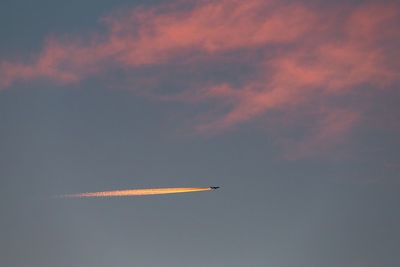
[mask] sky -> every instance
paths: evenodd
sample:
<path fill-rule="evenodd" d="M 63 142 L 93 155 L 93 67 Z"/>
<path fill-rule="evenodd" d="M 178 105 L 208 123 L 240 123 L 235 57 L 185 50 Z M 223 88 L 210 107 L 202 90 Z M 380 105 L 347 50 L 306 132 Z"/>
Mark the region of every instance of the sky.
<path fill-rule="evenodd" d="M 400 4 L 396 1 L 278 1 L 274 0 L 168 1 L 48 1 L 4 0 L 0 12 L 0 210 L 0 266 L 178 266 L 365 267 L 396 267 L 400 265 L 400 215 L 398 211 L 400 178 L 400 91 Z M 116 190 L 174 187 L 203 187 L 220 186 L 218 190 L 161 195 L 102 198 L 53 198 L 57 195 Z"/>

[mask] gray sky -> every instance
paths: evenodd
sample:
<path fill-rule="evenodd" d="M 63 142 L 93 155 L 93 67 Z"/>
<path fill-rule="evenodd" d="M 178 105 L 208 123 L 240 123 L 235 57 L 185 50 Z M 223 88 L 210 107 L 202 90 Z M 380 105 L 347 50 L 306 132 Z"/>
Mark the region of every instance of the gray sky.
<path fill-rule="evenodd" d="M 398 211 L 400 162 L 398 135 L 400 131 L 399 115 L 399 27 L 388 27 L 399 22 L 400 7 L 397 3 L 359 2 L 352 5 L 291 2 L 265 4 L 255 0 L 248 1 L 257 8 L 248 10 L 230 1 L 194 5 L 190 2 L 163 6 L 160 1 L 152 1 L 139 10 L 140 2 L 122 1 L 4 1 L 0 13 L 0 126 L 0 233 L 0 266 L 201 266 L 346 267 L 399 266 L 400 216 Z M 171 187 L 202 187 L 221 186 L 220 190 L 167 195 L 80 199 L 56 199 L 53 195 L 125 189 Z"/>

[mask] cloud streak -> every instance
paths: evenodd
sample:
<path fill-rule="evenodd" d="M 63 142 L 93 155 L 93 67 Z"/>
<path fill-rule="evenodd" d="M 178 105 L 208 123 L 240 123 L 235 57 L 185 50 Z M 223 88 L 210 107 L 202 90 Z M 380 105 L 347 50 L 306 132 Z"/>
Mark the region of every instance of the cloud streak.
<path fill-rule="evenodd" d="M 183 193 L 201 191 L 208 191 L 213 189 L 209 187 L 204 187 L 202 188 L 164 188 L 142 189 L 119 190 L 112 191 L 92 192 L 72 194 L 61 195 L 57 197 L 64 198 L 74 198 L 95 197 L 101 197 L 130 196 L 157 195 L 164 194 Z"/>
<path fill-rule="evenodd" d="M 148 7 L 136 7 L 129 10 L 119 10 L 100 20 L 107 26 L 104 34 L 90 33 L 87 38 L 78 37 L 51 37 L 46 40 L 41 52 L 22 62 L 2 61 L 0 71 L 0 88 L 6 88 L 16 81 L 31 81 L 37 79 L 51 80 L 61 84 L 76 83 L 90 76 L 104 75 L 115 69 L 120 69 L 128 73 L 134 73 L 145 67 L 160 66 L 165 76 L 181 74 L 174 67 L 189 66 L 191 70 L 200 72 L 206 68 L 216 70 L 224 61 L 246 66 L 252 70 L 250 75 L 234 72 L 234 66 L 224 68 L 225 80 L 197 78 L 181 77 L 185 89 L 177 93 L 160 93 L 146 87 L 147 94 L 161 100 L 195 103 L 215 103 L 215 113 L 204 113 L 193 127 L 197 133 L 207 134 L 220 132 L 237 126 L 249 121 L 256 123 L 273 113 L 296 112 L 300 121 L 313 109 L 312 122 L 308 136 L 300 140 L 287 152 L 290 159 L 310 155 L 341 140 L 361 118 L 368 105 L 351 102 L 352 97 L 363 103 L 368 94 L 390 90 L 400 80 L 400 52 L 399 7 L 396 3 L 388 4 L 370 3 L 351 6 L 336 5 L 334 9 L 324 9 L 300 2 L 287 2 L 253 0 L 245 1 L 225 0 L 220 1 L 183 1 L 171 4 Z M 148 78 L 155 84 L 160 82 L 156 76 Z"/>

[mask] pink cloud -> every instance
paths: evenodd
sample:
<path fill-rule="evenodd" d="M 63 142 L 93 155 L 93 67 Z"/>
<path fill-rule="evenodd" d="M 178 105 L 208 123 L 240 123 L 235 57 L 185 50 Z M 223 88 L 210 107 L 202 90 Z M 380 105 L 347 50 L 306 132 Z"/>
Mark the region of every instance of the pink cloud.
<path fill-rule="evenodd" d="M 328 110 L 326 115 L 316 122 L 314 126 L 311 130 L 311 134 L 299 142 L 296 143 L 286 144 L 286 150 L 285 157 L 289 159 L 294 159 L 312 156 L 322 154 L 331 147 L 335 145 L 340 144 L 349 132 L 349 131 L 359 119 L 360 114 L 356 111 L 342 110 Z"/>
<path fill-rule="evenodd" d="M 25 80 L 37 78 L 46 78 L 63 82 L 76 82 L 90 75 L 97 74 L 111 68 L 125 68 L 168 62 L 184 54 L 189 56 L 196 51 L 212 53 L 234 49 L 247 48 L 252 48 L 270 43 L 285 43 L 289 41 L 293 41 L 307 31 L 315 16 L 312 12 L 300 5 L 289 5 L 281 7 L 270 7 L 277 5 L 271 1 L 252 0 L 245 3 L 237 1 L 225 1 L 215 2 L 204 1 L 188 10 L 180 8 L 179 4 L 168 7 L 164 6 L 145 9 L 136 7 L 132 11 L 116 13 L 101 20 L 106 23 L 108 31 L 104 36 L 92 35 L 92 39 L 85 42 L 79 38 L 49 39 L 45 44 L 41 53 L 32 57 L 31 63 L 18 63 L 3 61 L 1 69 L 2 87 L 6 87 L 16 80 Z M 270 8 L 273 10 L 266 16 L 264 12 Z M 105 68 L 99 68 L 97 64 L 106 64 Z M 163 8 L 168 8 L 168 12 L 162 12 Z"/>
<path fill-rule="evenodd" d="M 249 121 L 259 124 L 259 119 L 275 112 L 315 108 L 314 124 L 307 137 L 291 145 L 287 157 L 296 158 L 313 154 L 328 146 L 333 146 L 341 141 L 362 116 L 364 110 L 354 107 L 350 108 L 331 100 L 338 96 L 344 98 L 356 95 L 361 102 L 364 98 L 363 86 L 369 86 L 381 91 L 400 81 L 400 53 L 399 6 L 395 4 L 363 4 L 353 7 L 338 7 L 335 11 L 323 10 L 301 3 L 254 0 L 244 1 L 225 0 L 217 2 L 213 1 L 180 2 L 172 4 L 146 8 L 142 7 L 116 12 L 100 20 L 108 26 L 105 35 L 89 34 L 87 40 L 77 37 L 49 38 L 40 53 L 31 57 L 27 62 L 2 61 L 0 69 L 0 88 L 6 88 L 16 81 L 30 81 L 36 79 L 48 79 L 62 84 L 75 83 L 90 76 L 103 75 L 114 69 L 121 69 L 130 74 L 145 66 L 164 66 L 165 75 L 173 74 L 172 66 L 189 65 L 194 71 L 202 65 L 212 69 L 216 58 L 235 57 L 238 63 L 254 69 L 251 75 L 232 73 L 239 76 L 235 80 L 217 81 L 192 80 L 182 77 L 187 89 L 179 93 L 158 95 L 149 88 L 148 94 L 161 100 L 198 103 L 213 101 L 221 110 L 214 113 L 204 113 L 193 128 L 199 133 L 214 133 L 223 131 Z M 300 121 L 305 114 L 300 112 L 297 116 Z M 151 83 L 156 84 L 158 79 L 154 76 Z"/>

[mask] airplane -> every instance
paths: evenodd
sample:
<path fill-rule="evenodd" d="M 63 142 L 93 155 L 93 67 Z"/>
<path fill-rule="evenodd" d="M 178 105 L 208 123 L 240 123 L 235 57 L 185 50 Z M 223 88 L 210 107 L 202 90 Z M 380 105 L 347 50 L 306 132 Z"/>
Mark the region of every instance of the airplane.
<path fill-rule="evenodd" d="M 213 190 L 220 188 L 221 187 L 210 187 L 212 186 L 208 187 Z"/>

